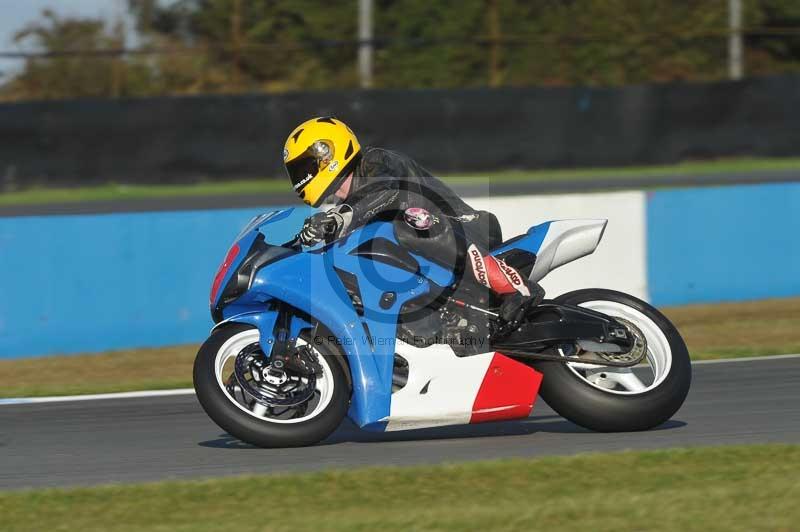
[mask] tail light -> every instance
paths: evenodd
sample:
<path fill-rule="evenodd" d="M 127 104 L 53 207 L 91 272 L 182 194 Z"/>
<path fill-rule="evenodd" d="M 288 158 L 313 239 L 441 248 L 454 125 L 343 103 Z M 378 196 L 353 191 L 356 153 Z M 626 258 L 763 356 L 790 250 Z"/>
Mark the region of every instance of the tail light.
<path fill-rule="evenodd" d="M 238 243 L 235 243 L 229 250 L 223 262 L 220 266 L 214 278 L 209 299 L 210 305 L 213 307 L 218 295 L 222 282 L 225 278 L 234 260 L 238 256 L 240 249 Z"/>

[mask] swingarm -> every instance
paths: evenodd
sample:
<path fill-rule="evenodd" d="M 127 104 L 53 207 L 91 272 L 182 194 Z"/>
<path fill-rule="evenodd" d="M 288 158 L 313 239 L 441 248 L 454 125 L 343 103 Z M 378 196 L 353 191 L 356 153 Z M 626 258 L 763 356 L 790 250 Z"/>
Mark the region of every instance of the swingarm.
<path fill-rule="evenodd" d="M 532 360 L 549 360 L 563 362 L 574 362 L 606 366 L 629 367 L 640 363 L 646 357 L 647 347 L 643 333 L 634 325 L 626 320 L 610 317 L 602 313 L 576 306 L 551 303 L 543 303 L 529 310 L 524 321 L 511 327 L 501 328 L 491 338 L 493 348 L 507 355 Z"/>

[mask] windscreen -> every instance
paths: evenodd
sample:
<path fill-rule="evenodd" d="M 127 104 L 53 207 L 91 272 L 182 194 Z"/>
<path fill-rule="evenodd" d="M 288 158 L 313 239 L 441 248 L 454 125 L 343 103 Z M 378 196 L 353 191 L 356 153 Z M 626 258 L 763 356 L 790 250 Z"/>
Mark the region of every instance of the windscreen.
<path fill-rule="evenodd" d="M 291 215 L 295 208 L 289 208 L 269 212 L 259 215 L 249 221 L 236 238 L 236 242 L 240 240 L 249 232 L 260 228 L 266 225 L 284 220 Z"/>

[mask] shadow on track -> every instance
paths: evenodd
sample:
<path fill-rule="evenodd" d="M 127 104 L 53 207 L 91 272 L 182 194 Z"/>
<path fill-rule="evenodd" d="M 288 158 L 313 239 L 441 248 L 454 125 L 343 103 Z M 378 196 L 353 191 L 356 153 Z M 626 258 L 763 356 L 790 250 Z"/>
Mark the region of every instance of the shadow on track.
<path fill-rule="evenodd" d="M 460 425 L 395 432 L 371 432 L 360 429 L 346 418 L 340 427 L 330 436 L 316 446 L 333 445 L 345 443 L 374 443 L 475 438 L 492 437 L 523 436 L 538 433 L 573 434 L 589 434 L 593 432 L 578 426 L 556 415 L 548 415 L 527 418 L 521 421 L 493 422 L 470 425 Z M 242 442 L 224 432 L 216 439 L 199 442 L 198 445 L 203 447 L 227 449 L 259 449 L 256 447 Z M 671 420 L 650 431 L 658 431 L 676 429 L 686 425 L 684 421 Z"/>

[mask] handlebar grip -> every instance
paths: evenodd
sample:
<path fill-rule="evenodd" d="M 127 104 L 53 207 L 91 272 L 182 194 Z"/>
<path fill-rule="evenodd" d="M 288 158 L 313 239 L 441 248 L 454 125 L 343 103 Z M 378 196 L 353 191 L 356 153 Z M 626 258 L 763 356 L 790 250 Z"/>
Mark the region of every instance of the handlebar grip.
<path fill-rule="evenodd" d="M 294 249 L 299 249 L 302 247 L 301 242 L 300 235 L 299 233 L 295 235 L 293 239 L 282 244 L 282 247 L 286 247 Z"/>

